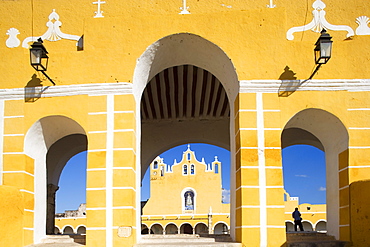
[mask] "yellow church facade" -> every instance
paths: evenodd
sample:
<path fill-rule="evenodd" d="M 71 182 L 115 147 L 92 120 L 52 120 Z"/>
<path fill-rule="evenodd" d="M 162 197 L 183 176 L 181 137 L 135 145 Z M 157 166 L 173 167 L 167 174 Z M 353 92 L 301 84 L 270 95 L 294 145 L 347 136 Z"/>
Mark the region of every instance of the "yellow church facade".
<path fill-rule="evenodd" d="M 176 159 L 172 165 L 165 164 L 163 158 L 157 156 L 150 166 L 150 197 L 143 208 L 142 223 L 142 233 L 157 234 L 198 234 L 202 235 L 215 234 L 229 234 L 230 226 L 230 203 L 223 203 L 222 182 L 221 178 L 222 174 L 222 164 L 217 158 L 211 163 L 206 164 L 204 157 L 200 162 L 189 145 L 187 150 L 183 151 L 182 158 L 178 163 Z"/>
<path fill-rule="evenodd" d="M 370 197 L 366 192 L 369 187 L 370 132 L 369 110 L 370 60 L 368 16 L 370 1 L 310 0 L 306 3 L 291 0 L 167 1 L 63 1 L 18 0 L 0 2 L 0 70 L 2 75 L 0 89 L 0 190 L 1 202 L 0 237 L 2 246 L 24 246 L 41 241 L 53 232 L 55 193 L 61 171 L 70 157 L 82 151 L 88 151 L 87 177 L 86 246 L 133 246 L 141 240 L 140 185 L 143 173 L 157 155 L 170 148 L 184 143 L 201 142 L 220 146 L 231 151 L 231 178 L 230 231 L 232 239 L 247 246 L 282 246 L 286 241 L 281 149 L 294 144 L 309 144 L 325 151 L 327 176 L 327 233 L 338 239 L 352 242 L 356 247 L 370 244 L 366 236 Z M 331 59 L 317 71 L 314 59 L 314 48 L 323 28 L 332 36 L 333 47 Z M 40 38 L 49 53 L 47 72 L 36 71 L 30 64 L 30 46 Z"/>

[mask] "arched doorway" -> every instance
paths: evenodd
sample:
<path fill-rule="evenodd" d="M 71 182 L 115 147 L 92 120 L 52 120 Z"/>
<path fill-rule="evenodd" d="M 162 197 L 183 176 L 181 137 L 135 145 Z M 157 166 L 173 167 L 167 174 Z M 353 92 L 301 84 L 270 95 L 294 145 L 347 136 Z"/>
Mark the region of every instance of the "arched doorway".
<path fill-rule="evenodd" d="M 76 154 L 87 150 L 87 138 L 84 130 L 76 121 L 64 116 L 57 115 L 43 118 L 34 123 L 28 131 L 25 137 L 25 144 L 24 146 L 25 154 L 34 159 L 35 169 L 35 198 L 38 198 L 35 201 L 34 224 L 34 240 L 37 244 L 46 234 L 54 234 L 55 206 L 55 196 L 58 186 L 60 175 L 67 161 Z"/>
<path fill-rule="evenodd" d="M 144 235 L 149 234 L 149 229 L 147 225 L 145 224 L 141 224 L 141 234 Z"/>
<path fill-rule="evenodd" d="M 322 232 L 326 232 L 326 222 L 324 221 L 320 221 L 316 223 L 315 227 L 315 231 Z"/>
<path fill-rule="evenodd" d="M 208 226 L 204 223 L 198 223 L 195 227 L 195 234 L 207 234 L 209 233 Z"/>
<path fill-rule="evenodd" d="M 165 229 L 165 233 L 168 234 L 178 234 L 178 228 L 174 223 L 170 223 L 166 225 Z"/>
<path fill-rule="evenodd" d="M 134 75 L 134 93 L 136 101 L 141 103 L 137 106 L 137 110 L 141 115 L 141 126 L 137 127 L 141 130 L 140 151 L 141 179 L 151 161 L 158 155 L 172 147 L 182 144 L 191 143 L 204 143 L 216 145 L 231 151 L 231 170 L 235 170 L 234 156 L 235 148 L 234 134 L 234 101 L 239 91 L 239 85 L 233 64 L 224 52 L 214 44 L 194 34 L 182 33 L 168 36 L 159 40 L 147 48 L 138 61 Z M 234 209 L 230 211 L 231 225 L 235 225 Z M 235 185 L 231 184 L 231 198 L 235 198 Z M 236 207 L 231 199 L 231 208 Z M 234 177 L 236 173 L 232 172 L 230 176 Z M 234 184 L 235 179 L 231 179 Z"/>
<path fill-rule="evenodd" d="M 348 133 L 342 122 L 334 115 L 322 109 L 310 108 L 311 109 L 306 109 L 294 115 L 287 123 L 282 133 L 281 140 L 282 150 L 286 147 L 298 144 L 304 144 L 313 146 L 325 152 L 326 168 L 326 192 L 327 210 L 328 234 L 335 236 L 338 240 L 339 236 L 340 216 L 339 178 L 338 173 L 340 169 L 348 166 L 348 156 L 345 155 L 348 151 Z"/>
<path fill-rule="evenodd" d="M 86 227 L 84 226 L 79 226 L 77 229 L 77 234 L 84 235 L 86 234 Z"/>
<path fill-rule="evenodd" d="M 222 222 L 217 223 L 214 227 L 214 234 L 228 234 L 229 230 L 227 224 Z"/>
<path fill-rule="evenodd" d="M 302 221 L 302 223 L 304 231 L 313 231 L 313 227 L 311 222 L 307 221 Z"/>
<path fill-rule="evenodd" d="M 163 226 L 159 224 L 155 224 L 151 226 L 150 230 L 151 234 L 156 234 L 158 235 L 163 234 Z"/>
<path fill-rule="evenodd" d="M 70 226 L 65 226 L 63 230 L 63 234 L 68 234 L 66 235 L 70 234 L 74 234 L 74 231 L 72 227 Z"/>
<path fill-rule="evenodd" d="M 185 223 L 181 225 L 180 228 L 180 233 L 183 234 L 193 234 L 193 228 L 189 223 Z"/>
<path fill-rule="evenodd" d="M 289 221 L 288 221 L 286 222 L 285 223 L 286 227 L 286 231 L 289 232 L 295 231 L 294 230 L 294 223 Z"/>

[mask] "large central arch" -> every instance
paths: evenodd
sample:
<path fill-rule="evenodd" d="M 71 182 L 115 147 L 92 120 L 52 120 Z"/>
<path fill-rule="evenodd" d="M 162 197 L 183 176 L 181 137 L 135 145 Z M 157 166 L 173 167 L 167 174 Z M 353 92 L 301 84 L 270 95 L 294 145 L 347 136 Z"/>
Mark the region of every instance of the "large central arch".
<path fill-rule="evenodd" d="M 136 117 L 138 134 L 137 151 L 141 154 L 137 161 L 137 165 L 142 171 L 138 181 L 140 181 L 147 167 L 156 156 L 166 150 L 177 145 L 194 142 L 200 142 L 218 145 L 231 151 L 231 170 L 235 170 L 234 155 L 235 151 L 234 130 L 234 102 L 239 90 L 239 84 L 234 67 L 229 57 L 217 46 L 211 42 L 199 36 L 188 33 L 178 33 L 163 38 L 150 45 L 138 60 L 134 75 L 133 90 L 136 102 L 136 112 L 141 112 L 141 117 Z M 183 88 L 182 95 L 190 95 L 189 101 L 184 100 L 180 102 L 186 108 L 195 108 L 203 101 L 199 99 L 199 87 L 194 86 L 192 90 L 186 91 L 188 79 L 193 86 L 201 84 L 205 87 L 215 88 L 213 96 L 214 100 L 206 99 L 213 104 L 219 100 L 225 100 L 228 109 L 227 114 L 222 110 L 214 110 L 215 114 L 193 114 L 188 112 L 176 117 L 162 117 L 154 118 L 149 114 L 145 115 L 142 109 L 146 106 L 155 106 L 151 111 L 168 111 L 158 99 L 160 95 L 170 98 L 173 92 L 166 91 L 166 86 L 176 84 Z M 181 83 L 172 77 L 178 71 L 184 75 L 188 74 L 189 78 L 182 76 Z M 231 199 L 231 224 L 234 225 L 233 212 L 234 203 Z M 173 80 L 169 82 L 164 79 L 167 70 Z M 234 198 L 235 185 L 231 183 L 231 198 Z M 138 213 L 137 218 L 138 225 L 140 225 L 140 216 Z M 203 78 L 213 78 L 208 80 Z"/>

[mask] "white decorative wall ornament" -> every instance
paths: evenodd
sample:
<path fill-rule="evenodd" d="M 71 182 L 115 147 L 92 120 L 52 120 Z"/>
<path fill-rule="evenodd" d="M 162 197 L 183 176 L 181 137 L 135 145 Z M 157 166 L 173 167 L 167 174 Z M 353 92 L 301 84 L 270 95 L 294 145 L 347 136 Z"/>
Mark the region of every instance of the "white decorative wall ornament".
<path fill-rule="evenodd" d="M 189 10 L 188 12 L 189 7 L 185 5 L 188 5 L 186 4 L 186 0 L 182 0 L 183 2 L 183 7 L 180 7 L 181 11 L 182 10 L 179 14 L 190 14 Z"/>
<path fill-rule="evenodd" d="M 370 27 L 368 25 L 370 21 L 369 17 L 365 16 L 361 16 L 356 19 L 356 23 L 359 25 L 356 30 L 356 35 L 370 35 Z"/>
<path fill-rule="evenodd" d="M 294 39 L 293 33 L 305 31 L 310 29 L 315 32 L 319 32 L 318 33 L 322 31 L 322 29 L 338 31 L 347 31 L 347 37 L 349 37 L 354 36 L 354 32 L 352 28 L 348 26 L 342 25 L 333 25 L 327 22 L 325 18 L 326 12 L 325 13 L 324 9 L 326 6 L 322 0 L 316 0 L 311 6 L 315 9 L 312 11 L 313 15 L 313 20 L 308 24 L 304 26 L 290 28 L 287 32 L 286 37 L 289 41 Z"/>
<path fill-rule="evenodd" d="M 9 37 L 6 41 L 6 46 L 10 48 L 14 48 L 19 46 L 20 45 L 20 41 L 17 37 L 18 33 L 19 34 L 21 33 L 15 28 L 10 28 L 7 32 L 6 34 L 10 36 Z"/>
<path fill-rule="evenodd" d="M 98 8 L 96 12 L 95 11 L 96 16 L 95 14 L 94 18 L 103 18 L 104 16 L 102 15 L 103 11 L 101 11 L 101 4 L 103 4 L 107 2 L 103 1 L 97 0 L 99 1 L 93 2 L 93 4 L 97 4 L 97 8 Z"/>
<path fill-rule="evenodd" d="M 76 35 L 64 34 L 66 33 L 61 32 L 60 27 L 63 23 L 59 21 L 59 15 L 55 12 L 54 8 L 53 11 L 49 16 L 49 21 L 45 25 L 49 28 L 48 29 L 42 36 L 34 37 L 29 37 L 22 41 L 22 47 L 27 48 L 27 50 L 29 46 L 28 43 L 31 42 L 36 41 L 39 37 L 43 40 L 53 41 L 57 41 L 63 39 L 76 40 L 77 42 L 80 38 L 80 37 Z M 55 20 L 55 22 L 51 21 Z"/>
<path fill-rule="evenodd" d="M 273 4 L 273 0 L 270 0 L 270 4 L 266 6 L 269 8 L 274 8 L 277 6 Z"/>

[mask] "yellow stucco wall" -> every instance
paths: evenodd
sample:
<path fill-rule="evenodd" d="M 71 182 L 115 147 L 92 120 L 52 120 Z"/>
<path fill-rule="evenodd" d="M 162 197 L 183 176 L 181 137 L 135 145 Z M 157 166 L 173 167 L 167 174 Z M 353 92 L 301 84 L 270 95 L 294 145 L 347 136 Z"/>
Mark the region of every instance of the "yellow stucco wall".
<path fill-rule="evenodd" d="M 24 208 L 24 199 L 21 192 L 15 187 L 2 185 L 0 188 L 0 194 L 2 199 L 0 204 L 0 208 L 3 213 L 1 214 L 0 219 L 1 228 L 0 235 L 1 239 L 0 242 L 2 246 L 22 246 L 28 244 L 24 239 L 30 240 L 28 236 L 30 231 L 28 231 L 23 228 L 29 216 L 25 215 Z"/>
<path fill-rule="evenodd" d="M 138 95 L 134 96 L 132 85 L 138 59 L 150 45 L 167 36 L 179 33 L 189 33 L 211 42 L 225 53 L 234 67 L 239 84 L 234 86 L 238 97 L 229 99 L 233 111 L 231 125 L 235 135 L 230 138 L 232 154 L 235 165 L 232 176 L 235 180 L 235 239 L 249 246 L 279 246 L 285 242 L 283 187 L 281 157 L 281 136 L 285 127 L 292 119 L 303 129 L 310 128 L 292 117 L 305 110 L 320 109 L 329 113 L 327 118 L 320 118 L 317 125 L 334 116 L 338 119 L 337 123 L 345 129 L 347 140 L 340 140 L 338 145 L 345 145 L 346 149 L 333 151 L 330 156 L 338 169 L 329 170 L 338 175 L 339 221 L 340 228 L 338 238 L 345 240 L 361 241 L 351 235 L 351 198 L 358 198 L 359 190 L 350 191 L 349 186 L 355 182 L 368 179 L 369 118 L 369 91 L 366 86 L 370 77 L 369 65 L 370 49 L 368 49 L 369 35 L 356 35 L 348 39 L 346 31 L 328 30 L 334 41 L 333 55 L 328 64 L 323 65 L 312 81 L 306 82 L 295 91 L 284 92 L 284 69 L 288 66 L 294 76 L 287 79 L 306 80 L 314 69 L 313 48 L 319 34 L 309 31 L 294 33 L 294 40 L 288 41 L 285 34 L 290 28 L 307 24 L 312 18 L 312 0 L 307 3 L 290 0 L 275 1 L 276 8 L 267 8 L 268 1 L 188 1 L 190 15 L 179 15 L 181 1 L 128 1 L 110 0 L 101 6 L 105 18 L 93 18 L 97 7 L 90 1 L 1 1 L 0 16 L 0 70 L 2 74 L 1 92 L 2 154 L 2 184 L 13 186 L 21 190 L 24 206 L 23 243 L 31 243 L 45 233 L 37 233 L 35 215 L 42 214 L 35 199 L 40 194 L 35 184 L 40 175 L 40 153 L 46 154 L 51 145 L 67 135 L 76 134 L 86 135 L 88 140 L 87 199 L 87 246 L 118 245 L 123 243 L 129 246 L 137 242 L 139 173 L 140 137 L 138 128 L 140 119 Z M 56 87 L 44 88 L 52 84 L 40 73 L 35 72 L 29 64 L 29 51 L 20 45 L 13 48 L 6 46 L 9 36 L 5 33 L 12 27 L 19 29 L 18 39 L 22 42 L 26 37 L 44 35 L 49 14 L 54 10 L 59 14 L 62 33 L 85 37 L 83 50 L 78 51 L 75 41 L 63 39 L 55 42 L 44 41 L 50 57 L 48 74 L 56 83 Z M 347 25 L 355 31 L 357 17 L 369 14 L 370 2 L 358 0 L 353 2 L 325 0 L 326 19 L 333 25 Z M 127 238 L 119 238 L 116 231 L 119 226 L 131 228 L 132 234 Z M 172 66 L 178 65 L 176 54 L 164 58 Z M 156 73 L 164 69 L 158 62 L 149 71 Z M 39 130 L 38 126 L 44 127 L 37 138 L 26 138 Z M 321 133 L 321 142 L 328 142 L 325 133 Z M 192 54 L 193 61 L 205 54 Z M 208 64 L 195 64 L 207 69 Z M 331 128 L 326 125 L 325 130 L 329 132 Z M 2 228 L 4 236 L 8 230 Z M 259 209 L 262 196 L 263 206 Z M 226 80 L 223 85 L 232 83 Z M 118 89 L 108 89 L 123 86 Z"/>

